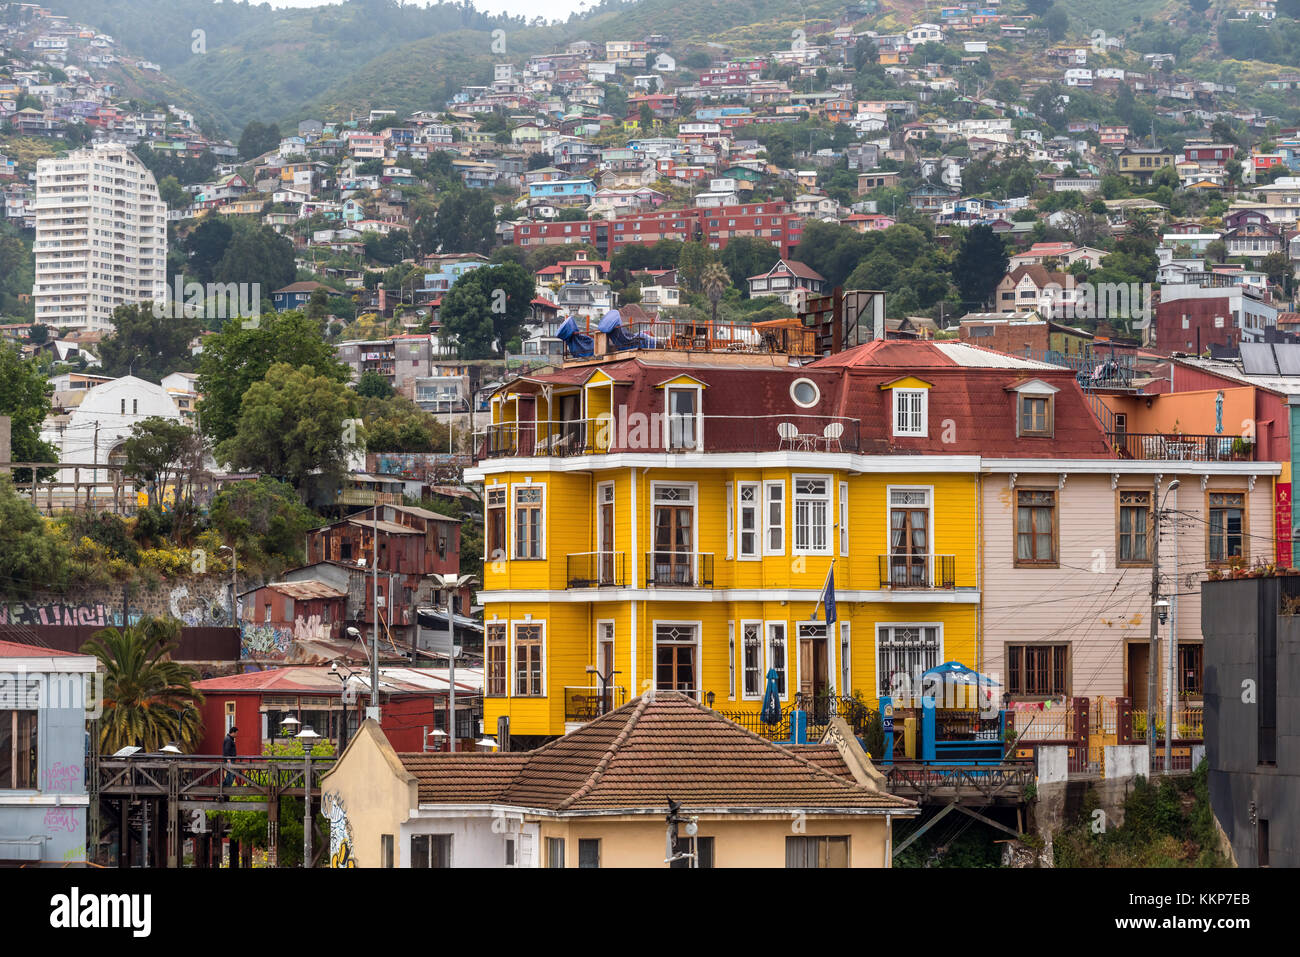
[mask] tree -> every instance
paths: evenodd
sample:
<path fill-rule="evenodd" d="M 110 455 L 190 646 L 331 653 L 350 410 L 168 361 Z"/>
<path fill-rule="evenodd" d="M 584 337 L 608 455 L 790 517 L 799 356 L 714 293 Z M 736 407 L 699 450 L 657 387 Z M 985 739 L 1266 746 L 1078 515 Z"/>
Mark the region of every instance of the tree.
<path fill-rule="evenodd" d="M 0 342 L 0 414 L 10 418 L 11 462 L 53 462 L 58 460 L 58 453 L 54 446 L 40 439 L 42 423 L 51 410 L 48 381 L 34 362 L 25 361 L 16 349 Z"/>
<path fill-rule="evenodd" d="M 449 427 L 404 397 L 393 396 L 386 399 L 369 399 L 362 402 L 361 417 L 365 425 L 367 451 L 386 452 L 426 452 L 445 451 L 449 449 Z"/>
<path fill-rule="evenodd" d="M 691 241 L 683 244 L 678 261 L 678 274 L 685 288 L 690 291 L 700 291 L 700 283 L 704 270 L 709 264 L 717 261 L 718 257 L 716 253 L 702 242 Z"/>
<path fill-rule="evenodd" d="M 281 135 L 277 124 L 266 124 L 256 121 L 252 121 L 244 128 L 239 141 L 238 148 L 240 157 L 245 160 L 260 156 L 279 147 Z"/>
<path fill-rule="evenodd" d="M 201 439 L 187 424 L 155 416 L 151 416 L 133 425 L 130 436 L 123 442 L 121 450 L 126 462 L 125 474 L 146 483 L 150 505 L 161 509 L 166 487 L 175 480 L 177 484 L 176 501 L 180 501 L 182 497 L 179 480 L 181 473 L 201 457 Z"/>
<path fill-rule="evenodd" d="M 953 264 L 953 277 L 958 287 L 964 304 L 987 303 L 1000 281 L 1006 273 L 1009 260 L 1003 240 L 988 225 L 978 225 L 967 230 Z"/>
<path fill-rule="evenodd" d="M 386 377 L 372 369 L 363 372 L 356 386 L 357 395 L 364 397 L 384 399 L 394 395 L 394 390 Z"/>
<path fill-rule="evenodd" d="M 305 309 L 306 316 L 311 319 L 320 322 L 326 318 L 329 312 L 330 290 L 324 287 L 318 287 L 312 291 Z"/>
<path fill-rule="evenodd" d="M 458 341 L 463 358 L 483 358 L 491 355 L 494 341 L 504 354 L 506 343 L 519 333 L 528 315 L 536 285 L 526 270 L 515 262 L 483 266 L 462 275 L 453 286 L 444 300 L 440 313 L 443 328 Z"/>
<path fill-rule="evenodd" d="M 66 583 L 69 555 L 67 544 L 50 526 L 33 505 L 16 493 L 8 477 L 0 473 L 0 586 L 7 594 L 22 597 L 36 590 L 61 587 Z"/>
<path fill-rule="evenodd" d="M 213 269 L 213 281 L 220 283 L 254 283 L 259 286 L 262 298 L 269 298 L 272 291 L 292 283 L 296 277 L 295 251 L 292 240 L 275 232 L 271 227 L 239 223 L 220 260 Z"/>
<path fill-rule="evenodd" d="M 336 359 L 334 350 L 325 340 L 318 324 L 297 311 L 264 314 L 256 327 L 245 328 L 240 322 L 230 322 L 218 333 L 206 338 L 200 362 L 198 388 L 203 397 L 198 406 L 203 431 L 216 443 L 232 437 L 236 433 L 242 399 L 250 387 L 263 379 L 273 364 L 287 363 L 294 368 L 309 366 L 315 374 L 343 384 L 351 379 L 351 370 Z"/>
<path fill-rule="evenodd" d="M 225 486 L 213 499 L 210 514 L 212 527 L 238 549 L 240 564 L 266 569 L 270 566 L 296 567 L 304 562 L 304 534 L 319 523 L 319 518 L 301 502 L 293 487 L 270 476 L 262 476 L 256 481 L 244 481 Z"/>
<path fill-rule="evenodd" d="M 221 260 L 235 232 L 226 217 L 207 216 L 181 242 L 180 247 L 187 257 L 187 268 L 193 280 L 203 283 L 211 282 L 218 264 Z"/>
<path fill-rule="evenodd" d="M 271 365 L 264 379 L 251 385 L 243 396 L 234 434 L 216 447 L 217 458 L 239 468 L 277 476 L 302 491 L 308 476 L 316 471 L 330 477 L 344 473 L 346 456 L 353 446 L 346 423 L 353 418 L 356 395 L 339 380 L 317 373 L 309 364 L 296 368 L 285 362 Z"/>
<path fill-rule="evenodd" d="M 1064 39 L 1069 26 L 1068 15 L 1065 9 L 1058 4 L 1051 7 L 1043 16 L 1043 23 L 1048 32 L 1050 38 L 1054 43 Z"/>
<path fill-rule="evenodd" d="M 31 343 L 38 345 L 43 344 L 48 341 L 50 332 L 49 327 L 39 323 L 32 326 L 29 330 L 28 338 Z"/>
<path fill-rule="evenodd" d="M 725 292 L 730 286 L 730 277 L 724 265 L 719 262 L 713 262 L 705 266 L 700 275 L 700 288 L 711 305 L 711 320 L 716 322 L 718 305 Z"/>
<path fill-rule="evenodd" d="M 159 197 L 165 202 L 169 209 L 179 209 L 189 206 L 192 200 L 191 194 L 186 191 L 174 175 L 170 175 L 163 178 L 158 184 Z"/>
<path fill-rule="evenodd" d="M 1226 242 L 1221 239 L 1211 240 L 1206 246 L 1205 253 L 1207 258 L 1210 262 L 1221 264 L 1226 261 L 1227 253 L 1227 249 Z"/>
<path fill-rule="evenodd" d="M 415 230 L 421 253 L 449 252 L 488 254 L 496 240 L 496 224 L 491 196 L 485 191 L 456 186 L 442 196 L 432 228 L 427 234 L 420 227 Z"/>
<path fill-rule="evenodd" d="M 734 237 L 728 241 L 727 245 L 721 252 L 720 260 L 729 273 L 731 284 L 740 289 L 744 295 L 748 296 L 748 277 L 767 271 L 780 259 L 780 252 L 777 247 L 758 237 Z"/>
<path fill-rule="evenodd" d="M 647 103 L 641 102 L 638 113 L 638 124 L 642 130 L 648 130 L 652 128 L 654 121 L 653 112 Z"/>
<path fill-rule="evenodd" d="M 184 317 L 182 303 L 172 303 L 169 311 L 181 313 L 174 318 L 166 314 L 156 315 L 152 304 L 135 304 L 118 306 L 111 317 L 115 333 L 100 344 L 100 356 L 104 374 L 118 377 L 127 375 L 128 371 L 140 378 L 155 382 L 172 373 L 193 371 L 196 363 L 190 344 L 200 331 L 199 319 Z"/>
<path fill-rule="evenodd" d="M 1277 251 L 1269 254 L 1262 259 L 1262 268 L 1271 283 L 1284 288 L 1289 293 L 1292 275 L 1290 262 L 1285 252 Z"/>
<path fill-rule="evenodd" d="M 203 703 L 203 696 L 192 685 L 199 675 L 195 668 L 169 659 L 179 644 L 181 623 L 174 619 L 145 618 L 136 624 L 122 629 L 108 628 L 96 632 L 81 650 L 98 658 L 103 670 L 103 698 L 98 747 L 101 754 L 111 754 L 125 747 L 135 746 L 154 753 L 172 741 L 191 752 L 201 740 L 202 720 L 197 706 Z"/>

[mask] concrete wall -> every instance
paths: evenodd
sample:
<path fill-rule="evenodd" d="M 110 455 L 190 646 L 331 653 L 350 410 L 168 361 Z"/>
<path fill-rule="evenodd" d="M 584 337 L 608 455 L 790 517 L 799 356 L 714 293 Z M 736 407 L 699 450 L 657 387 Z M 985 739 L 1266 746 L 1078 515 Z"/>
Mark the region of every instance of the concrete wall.
<path fill-rule="evenodd" d="M 228 626 L 232 624 L 229 608 L 229 580 L 218 576 L 207 576 L 202 578 L 169 581 L 156 585 L 133 585 L 126 589 L 126 623 L 133 623 L 145 615 L 174 617 L 191 626 Z M 0 596 L 0 624 L 33 625 L 64 625 L 123 626 L 124 585 L 103 585 L 78 588 L 73 594 L 42 593 L 20 600 Z"/>

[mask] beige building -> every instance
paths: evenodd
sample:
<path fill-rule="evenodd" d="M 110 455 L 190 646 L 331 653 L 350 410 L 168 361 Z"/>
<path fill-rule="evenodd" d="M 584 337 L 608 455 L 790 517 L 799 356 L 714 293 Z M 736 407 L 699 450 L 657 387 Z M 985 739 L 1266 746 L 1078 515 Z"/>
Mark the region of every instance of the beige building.
<path fill-rule="evenodd" d="M 113 311 L 121 304 L 161 302 L 166 297 L 167 210 L 159 195 L 154 176 L 129 150 L 119 144 L 100 144 L 37 162 L 36 185 L 35 281 L 33 289 L 36 322 L 58 328 L 110 330 Z"/>
<path fill-rule="evenodd" d="M 883 780 L 846 726 L 834 724 L 822 744 L 791 747 L 769 742 L 678 692 L 651 692 L 534 751 L 517 753 L 396 753 L 373 721 L 364 723 L 323 783 L 324 811 L 330 822 L 330 861 L 337 867 L 666 867 L 668 798 L 681 804 L 680 853 L 694 854 L 699 867 L 890 867 L 893 820 L 919 814 L 916 804 L 884 791 Z"/>

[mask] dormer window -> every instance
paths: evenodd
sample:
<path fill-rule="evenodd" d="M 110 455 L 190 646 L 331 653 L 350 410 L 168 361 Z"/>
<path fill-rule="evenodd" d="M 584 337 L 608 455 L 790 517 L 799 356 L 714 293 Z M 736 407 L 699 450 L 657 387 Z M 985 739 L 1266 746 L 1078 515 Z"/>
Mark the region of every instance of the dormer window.
<path fill-rule="evenodd" d="M 1054 433 L 1054 399 L 1058 389 L 1042 380 L 1034 379 L 1012 387 L 1008 390 L 1016 394 L 1017 437 L 1052 437 Z"/>
<path fill-rule="evenodd" d="M 893 435 L 924 437 L 928 434 L 927 421 L 927 405 L 928 393 L 924 390 L 893 389 Z"/>

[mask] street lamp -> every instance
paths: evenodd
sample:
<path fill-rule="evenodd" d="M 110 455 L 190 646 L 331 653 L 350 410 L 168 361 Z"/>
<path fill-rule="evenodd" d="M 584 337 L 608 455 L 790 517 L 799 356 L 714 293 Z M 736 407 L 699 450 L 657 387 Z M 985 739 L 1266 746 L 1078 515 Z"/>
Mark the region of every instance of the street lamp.
<path fill-rule="evenodd" d="M 445 744 L 445 740 L 448 736 L 446 732 L 441 729 L 435 728 L 426 736 L 433 741 L 433 750 L 438 751 L 443 751 Z"/>
<path fill-rule="evenodd" d="M 312 829 L 311 794 L 312 779 L 311 774 L 311 752 L 316 742 L 321 738 L 309 726 L 303 728 L 295 737 L 302 743 L 305 763 L 303 788 L 304 796 L 304 868 L 310 868 L 312 851 L 311 833 Z"/>
<path fill-rule="evenodd" d="M 497 741 L 487 735 L 483 735 L 476 743 L 478 747 L 489 751 L 497 747 Z"/>
<path fill-rule="evenodd" d="M 443 573 L 433 576 L 440 590 L 445 593 L 445 605 L 447 618 L 449 670 L 448 683 L 449 688 L 448 709 L 449 752 L 454 752 L 456 748 L 455 693 L 455 663 L 456 653 L 454 629 L 454 619 L 452 609 L 452 594 L 476 581 L 474 576 Z"/>
<path fill-rule="evenodd" d="M 1149 764 L 1149 770 L 1153 771 L 1155 762 L 1157 699 L 1158 685 L 1157 680 L 1159 628 L 1168 613 L 1168 601 L 1164 603 L 1165 609 L 1162 617 L 1160 606 L 1160 531 L 1168 495 L 1180 486 L 1180 480 L 1174 479 L 1169 484 L 1152 517 L 1152 553 L 1151 609 L 1149 639 L 1146 736 Z M 1167 726 L 1166 731 L 1166 751 L 1170 751 L 1169 730 Z M 1172 699 L 1169 703 L 1172 711 Z"/>

